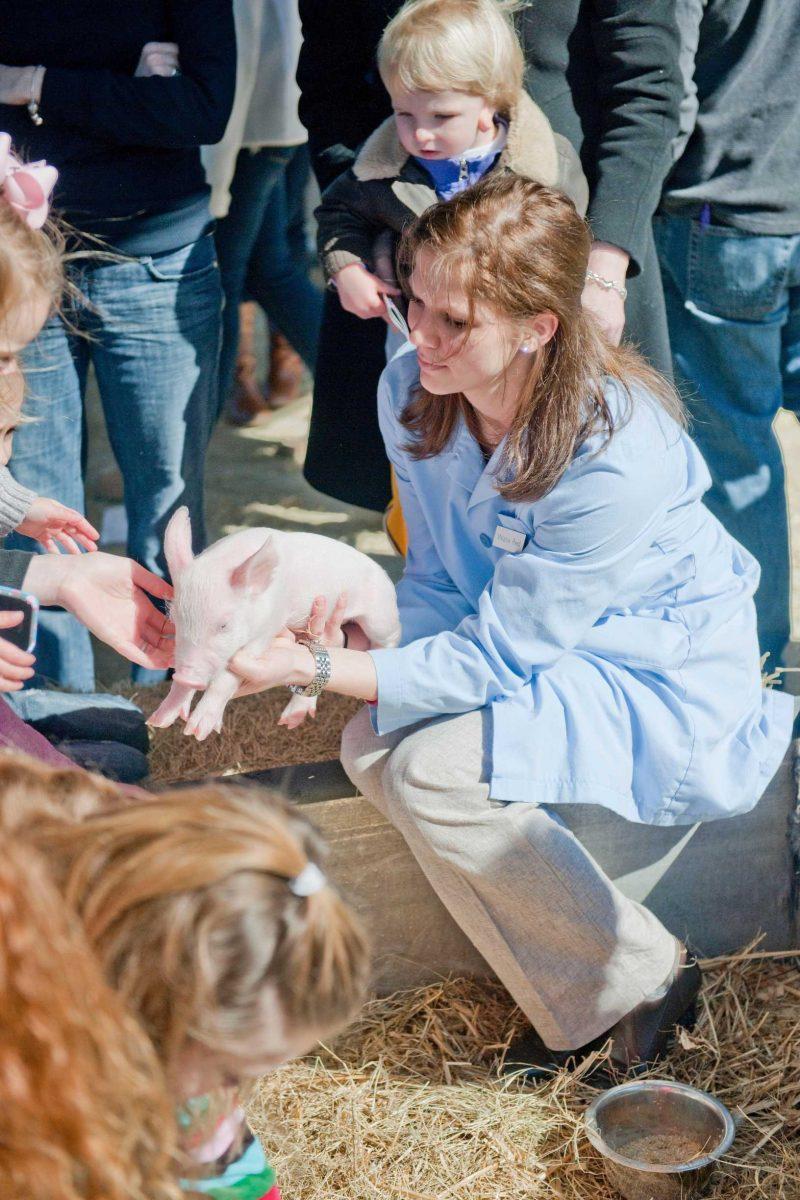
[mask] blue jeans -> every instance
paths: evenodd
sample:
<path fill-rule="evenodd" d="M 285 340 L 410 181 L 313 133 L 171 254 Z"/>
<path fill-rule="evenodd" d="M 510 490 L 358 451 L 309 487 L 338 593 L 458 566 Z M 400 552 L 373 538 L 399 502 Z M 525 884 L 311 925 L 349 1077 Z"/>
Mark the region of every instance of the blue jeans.
<path fill-rule="evenodd" d="M 231 203 L 228 215 L 217 223 L 216 237 L 225 301 L 222 350 L 220 360 L 220 411 L 224 405 L 233 381 L 239 331 L 238 306 L 245 296 L 258 302 L 272 325 L 279 329 L 312 370 L 315 364 L 322 308 L 322 293 L 308 278 L 305 244 L 298 215 L 297 193 L 305 176 L 306 146 L 268 147 L 256 151 L 240 150 L 231 187 Z"/>
<path fill-rule="evenodd" d="M 777 665 L 790 635 L 790 564 L 784 470 L 779 446 L 772 425 L 779 407 L 800 413 L 800 236 L 755 235 L 712 223 L 706 226 L 696 219 L 659 214 L 655 219 L 655 235 L 661 264 L 676 380 L 687 401 L 692 420 L 692 434 L 707 461 L 714 483 L 705 501 L 728 530 L 759 560 L 762 573 L 756 600 L 761 651 L 770 655 L 769 665 Z"/>
<path fill-rule="evenodd" d="M 212 233 L 192 244 L 161 255 L 79 267 L 74 279 L 82 297 L 66 312 L 67 323 L 53 317 L 22 359 L 28 388 L 25 412 L 38 420 L 20 427 L 15 436 L 11 469 L 18 480 L 42 494 L 84 511 L 85 420 L 83 407 L 89 364 L 94 366 L 111 446 L 123 476 L 128 528 L 128 553 L 157 574 L 167 573 L 162 551 L 163 531 L 170 516 L 180 504 L 189 506 L 196 550 L 205 544 L 203 503 L 204 461 L 216 410 L 222 296 Z M 41 615 L 37 657 L 37 671 L 72 690 L 91 691 L 94 687 L 93 657 L 88 632 L 66 613 L 45 610 Z M 132 676 L 139 682 L 151 682 L 165 674 L 134 667 Z M 14 534 L 7 544 L 37 550 L 37 544 Z"/>

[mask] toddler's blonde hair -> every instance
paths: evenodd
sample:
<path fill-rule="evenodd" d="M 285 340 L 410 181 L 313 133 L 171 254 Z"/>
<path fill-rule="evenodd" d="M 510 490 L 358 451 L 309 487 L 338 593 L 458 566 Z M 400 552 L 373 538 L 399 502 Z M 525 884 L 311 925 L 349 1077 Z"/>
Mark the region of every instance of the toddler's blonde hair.
<path fill-rule="evenodd" d="M 384 29 L 378 49 L 378 65 L 382 80 L 388 89 L 398 85 L 405 90 L 430 92 L 454 90 L 485 97 L 498 113 L 507 117 L 515 103 L 522 84 L 524 65 L 523 53 L 513 24 L 512 14 L 521 5 L 505 0 L 408 0 Z"/>

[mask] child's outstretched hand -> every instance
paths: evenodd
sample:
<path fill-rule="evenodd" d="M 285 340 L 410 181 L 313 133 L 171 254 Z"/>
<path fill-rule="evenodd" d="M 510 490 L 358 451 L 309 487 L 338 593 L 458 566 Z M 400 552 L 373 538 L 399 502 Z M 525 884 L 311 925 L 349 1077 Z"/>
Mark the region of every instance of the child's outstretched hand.
<path fill-rule="evenodd" d="M 0 693 L 17 691 L 21 689 L 24 681 L 32 677 L 35 659 L 33 655 L 19 648 L 0 635 Z M 0 611 L 0 631 L 17 625 L 23 620 L 23 613 L 18 611 Z"/>
<path fill-rule="evenodd" d="M 79 554 L 82 548 L 88 551 L 96 551 L 99 533 L 80 513 L 51 499 L 37 496 L 27 515 L 17 528 L 18 532 L 38 541 L 48 553 L 59 554 L 58 542 L 69 554 Z"/>
<path fill-rule="evenodd" d="M 386 310 L 382 298 L 383 294 L 400 295 L 399 289 L 387 283 L 367 270 L 359 263 L 353 263 L 341 269 L 334 277 L 336 287 L 343 309 L 363 319 L 386 316 Z"/>

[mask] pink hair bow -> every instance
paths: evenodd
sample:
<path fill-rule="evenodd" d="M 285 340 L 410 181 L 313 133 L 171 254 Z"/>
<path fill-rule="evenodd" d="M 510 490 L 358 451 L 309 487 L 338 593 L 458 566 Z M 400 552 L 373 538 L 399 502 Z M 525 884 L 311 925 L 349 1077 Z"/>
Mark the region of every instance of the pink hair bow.
<path fill-rule="evenodd" d="M 57 170 L 43 161 L 32 163 L 21 163 L 11 151 L 11 137 L 5 133 L 0 133 L 0 193 L 31 229 L 40 229 L 44 224 L 48 215 L 51 195 L 58 176 Z"/>

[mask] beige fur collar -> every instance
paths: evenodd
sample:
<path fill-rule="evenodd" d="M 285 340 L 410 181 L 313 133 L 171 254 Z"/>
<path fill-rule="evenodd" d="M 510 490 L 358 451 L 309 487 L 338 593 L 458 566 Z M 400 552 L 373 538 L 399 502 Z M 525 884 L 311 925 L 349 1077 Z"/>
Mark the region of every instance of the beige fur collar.
<path fill-rule="evenodd" d="M 542 111 L 525 92 L 521 92 L 517 104 L 511 114 L 506 145 L 500 157 L 500 162 L 517 173 L 548 185 L 556 185 L 558 178 L 558 157 L 554 135 L 549 122 Z M 390 117 L 379 126 L 364 144 L 353 167 L 354 176 L 361 182 L 394 178 L 400 174 L 409 157 L 399 140 L 394 117 Z"/>

